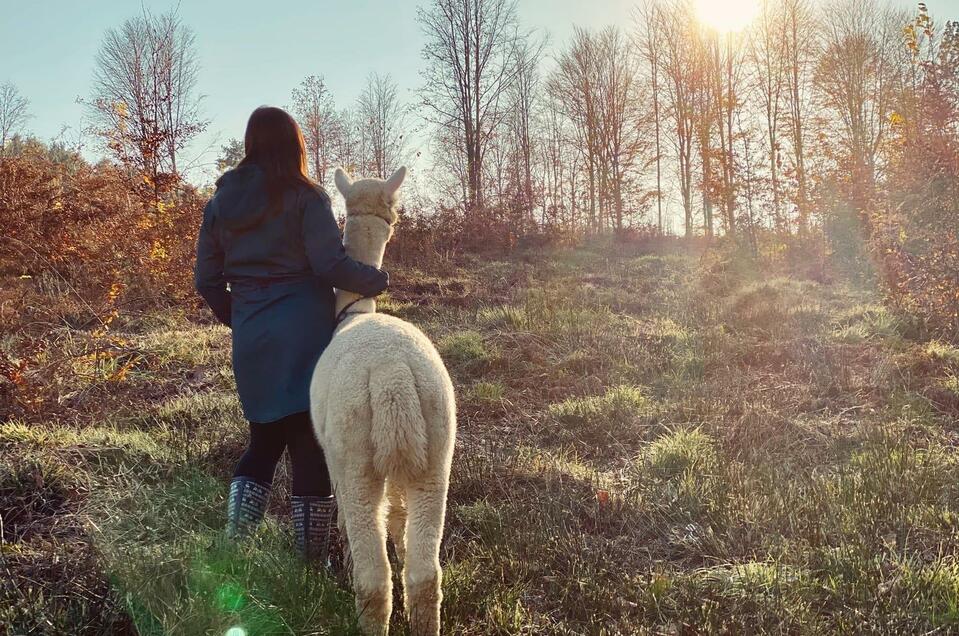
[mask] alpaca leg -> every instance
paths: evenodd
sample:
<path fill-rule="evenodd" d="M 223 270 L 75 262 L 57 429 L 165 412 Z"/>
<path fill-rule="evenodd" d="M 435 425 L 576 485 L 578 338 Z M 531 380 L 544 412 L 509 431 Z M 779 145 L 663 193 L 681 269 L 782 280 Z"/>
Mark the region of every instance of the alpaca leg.
<path fill-rule="evenodd" d="M 353 584 L 360 627 L 363 633 L 379 636 L 387 634 L 392 605 L 392 581 L 386 549 L 386 532 L 383 508 L 385 501 L 385 482 L 358 471 L 346 477 L 349 485 L 341 484 L 340 499 L 339 503 L 344 515 L 352 562 Z"/>
<path fill-rule="evenodd" d="M 439 634 L 442 597 L 442 574 L 439 559 L 439 553 L 443 530 L 448 480 L 444 478 L 430 483 L 411 485 L 407 493 L 408 501 L 407 558 L 404 569 L 404 582 L 405 602 L 412 634 L 416 636 L 434 636 Z"/>
<path fill-rule="evenodd" d="M 405 564 L 406 552 L 406 541 L 405 537 L 407 514 L 404 489 L 393 479 L 387 481 L 387 489 L 389 504 L 389 510 L 387 518 L 387 526 L 395 548 L 397 558 L 401 567 Z"/>
<path fill-rule="evenodd" d="M 343 584 L 349 583 L 352 585 L 349 580 L 352 575 L 352 558 L 349 539 L 347 531 L 346 516 L 341 504 L 339 506 L 337 517 L 337 523 L 338 533 L 342 555 L 342 569 L 338 574 L 338 580 Z"/>
<path fill-rule="evenodd" d="M 346 517 L 347 511 L 342 507 L 340 496 L 340 490 L 337 484 L 343 482 L 341 475 L 341 458 L 333 453 L 326 453 L 326 459 L 334 495 L 337 502 L 336 518 L 338 545 L 332 547 L 340 552 L 340 567 L 335 567 L 334 572 L 338 581 L 344 586 L 349 584 L 352 571 L 352 564 L 347 531 Z"/>

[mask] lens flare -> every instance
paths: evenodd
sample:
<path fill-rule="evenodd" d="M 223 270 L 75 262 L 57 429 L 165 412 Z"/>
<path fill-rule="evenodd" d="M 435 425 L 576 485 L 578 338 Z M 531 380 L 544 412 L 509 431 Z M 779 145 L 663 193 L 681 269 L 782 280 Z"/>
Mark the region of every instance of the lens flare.
<path fill-rule="evenodd" d="M 236 612 L 243 608 L 246 604 L 246 596 L 242 587 L 235 583 L 225 583 L 216 590 L 216 600 L 218 608 L 224 611 L 231 612 Z"/>

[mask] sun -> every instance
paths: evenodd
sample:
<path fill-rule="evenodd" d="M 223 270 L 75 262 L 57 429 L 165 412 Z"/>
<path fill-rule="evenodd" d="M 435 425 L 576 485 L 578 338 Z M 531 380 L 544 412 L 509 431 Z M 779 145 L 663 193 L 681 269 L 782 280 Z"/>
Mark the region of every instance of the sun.
<path fill-rule="evenodd" d="M 759 0 L 694 0 L 696 13 L 703 25 L 720 33 L 728 33 L 741 31 L 755 19 L 759 12 Z"/>

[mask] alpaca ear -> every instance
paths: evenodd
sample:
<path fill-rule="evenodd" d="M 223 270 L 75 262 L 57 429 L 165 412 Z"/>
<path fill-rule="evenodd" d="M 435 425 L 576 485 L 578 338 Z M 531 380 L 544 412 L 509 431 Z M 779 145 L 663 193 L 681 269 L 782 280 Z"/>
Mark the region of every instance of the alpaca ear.
<path fill-rule="evenodd" d="M 385 189 L 387 196 L 391 196 L 395 194 L 405 179 L 407 174 L 407 168 L 401 165 L 385 183 Z"/>
<path fill-rule="evenodd" d="M 335 184 L 340 193 L 345 197 L 346 197 L 352 185 L 352 180 L 346 172 L 341 168 L 337 168 L 334 177 Z"/>

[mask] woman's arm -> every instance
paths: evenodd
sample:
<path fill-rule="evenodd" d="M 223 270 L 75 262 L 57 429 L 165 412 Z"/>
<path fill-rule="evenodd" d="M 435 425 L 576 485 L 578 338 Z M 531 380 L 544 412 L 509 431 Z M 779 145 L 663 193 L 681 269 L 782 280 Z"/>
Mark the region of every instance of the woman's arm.
<path fill-rule="evenodd" d="M 204 208 L 203 219 L 200 229 L 197 245 L 197 255 L 194 273 L 194 280 L 197 291 L 205 300 L 218 320 L 225 325 L 231 326 L 231 296 L 228 290 L 223 272 L 224 254 L 222 249 L 213 232 L 213 217 L 212 212 L 213 200 L 211 199 Z"/>
<path fill-rule="evenodd" d="M 372 266 L 358 262 L 348 255 L 343 245 L 339 228 L 334 218 L 328 198 L 317 196 L 312 198 L 306 205 L 303 218 L 303 238 L 307 256 L 315 274 L 325 279 L 336 288 L 360 294 L 367 297 L 373 297 L 384 291 L 388 285 L 388 274 Z"/>

